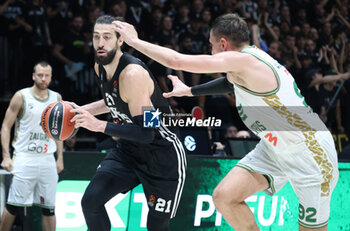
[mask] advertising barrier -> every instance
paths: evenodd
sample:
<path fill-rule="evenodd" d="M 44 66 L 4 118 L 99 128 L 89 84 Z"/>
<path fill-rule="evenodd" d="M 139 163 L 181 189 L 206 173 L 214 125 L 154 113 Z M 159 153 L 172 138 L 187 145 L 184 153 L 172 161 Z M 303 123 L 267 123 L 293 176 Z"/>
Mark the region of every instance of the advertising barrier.
<path fill-rule="evenodd" d="M 218 183 L 238 161 L 238 159 L 204 158 L 198 157 L 188 157 L 188 165 L 187 178 L 177 215 L 171 222 L 171 230 L 178 230 L 189 231 L 194 230 L 203 231 L 232 230 L 220 213 L 216 211 L 211 194 Z M 75 154 L 65 153 L 65 171 L 61 175 L 57 190 L 56 206 L 57 224 L 57 231 L 74 231 L 87 230 L 80 203 L 83 194 L 96 168 L 104 155 L 99 153 L 91 154 Z M 261 230 L 276 230 L 291 231 L 298 230 L 298 218 L 299 214 L 297 197 L 288 183 L 283 189 L 273 196 L 269 196 L 263 192 L 251 196 L 246 201 L 255 216 Z M 126 194 L 118 194 L 105 205 L 111 219 L 112 231 L 146 231 L 146 222 L 148 210 L 146 199 L 141 185 Z M 350 201 L 348 196 L 350 189 L 350 163 L 339 163 L 340 175 L 338 183 L 333 195 L 331 205 L 331 216 L 329 220 L 328 230 L 350 230 L 350 214 L 346 211 L 350 211 Z"/>

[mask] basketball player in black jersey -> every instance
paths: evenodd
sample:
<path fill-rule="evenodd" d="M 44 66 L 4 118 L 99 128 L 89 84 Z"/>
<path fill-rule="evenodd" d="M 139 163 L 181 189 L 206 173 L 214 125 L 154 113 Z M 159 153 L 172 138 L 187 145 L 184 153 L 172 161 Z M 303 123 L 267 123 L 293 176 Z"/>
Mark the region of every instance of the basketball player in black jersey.
<path fill-rule="evenodd" d="M 112 22 L 121 19 L 105 15 L 98 18 L 94 26 L 93 41 L 95 52 L 95 69 L 103 96 L 103 100 L 88 104 L 73 110 L 77 115 L 71 120 L 76 122 L 76 127 L 83 127 L 95 132 L 100 132 L 120 138 L 116 147 L 105 158 L 101 163 L 86 190 L 82 200 L 82 206 L 87 225 L 90 231 L 99 231 L 110 230 L 111 226 L 104 204 L 117 194 L 126 192 L 142 183 L 149 210 L 147 221 L 147 229 L 151 231 L 169 231 L 169 222 L 175 215 L 183 188 L 185 179 L 186 161 L 185 152 L 174 128 L 168 128 L 161 125 L 159 128 L 143 128 L 143 110 L 148 109 L 158 109 L 165 113 L 171 113 L 170 107 L 161 92 L 153 76 L 143 62 L 127 53 L 121 52 L 122 39 L 114 30 Z M 100 121 L 94 115 L 111 112 L 114 122 Z"/>

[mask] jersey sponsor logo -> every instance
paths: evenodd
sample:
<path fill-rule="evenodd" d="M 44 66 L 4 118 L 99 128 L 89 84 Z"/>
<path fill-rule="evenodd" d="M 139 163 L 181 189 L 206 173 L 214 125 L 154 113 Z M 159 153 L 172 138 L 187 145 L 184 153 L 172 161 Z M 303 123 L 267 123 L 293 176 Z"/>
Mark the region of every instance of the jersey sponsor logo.
<path fill-rule="evenodd" d="M 266 130 L 266 127 L 263 125 L 262 125 L 260 121 L 255 121 L 250 127 L 252 131 L 256 133 L 256 134 L 260 134 L 259 133 Z"/>
<path fill-rule="evenodd" d="M 105 100 L 106 104 L 109 109 L 112 116 L 114 120 L 118 120 L 125 121 L 128 123 L 132 123 L 132 120 L 125 114 L 118 111 L 116 107 L 115 102 L 112 96 L 106 92 L 105 93 Z"/>
<path fill-rule="evenodd" d="M 43 140 L 48 142 L 50 141 L 48 136 L 46 134 L 38 132 L 30 132 L 30 137 L 29 139 L 30 141 L 35 140 Z"/>
<path fill-rule="evenodd" d="M 161 113 L 158 108 L 157 110 L 145 110 L 143 114 L 143 127 L 146 128 L 155 128 L 160 127 L 161 123 Z"/>
<path fill-rule="evenodd" d="M 31 141 L 28 145 L 28 151 L 39 153 L 47 153 L 48 149 L 48 145 L 46 144 L 43 145 L 45 146 L 37 145 L 36 143 L 32 142 Z"/>
<path fill-rule="evenodd" d="M 277 137 L 272 135 L 272 133 L 269 133 L 264 136 L 264 137 L 268 139 L 269 142 L 273 144 L 273 146 L 275 146 L 276 148 L 277 143 L 277 139 L 278 141 Z"/>

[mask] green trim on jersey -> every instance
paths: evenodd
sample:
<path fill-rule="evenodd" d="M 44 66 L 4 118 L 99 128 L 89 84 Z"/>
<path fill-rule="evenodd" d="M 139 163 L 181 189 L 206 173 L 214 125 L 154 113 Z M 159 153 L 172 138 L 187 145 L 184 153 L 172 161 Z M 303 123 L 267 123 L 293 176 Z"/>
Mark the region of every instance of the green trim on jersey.
<path fill-rule="evenodd" d="M 24 93 L 21 92 L 24 90 L 20 90 L 19 93 L 21 94 L 22 100 L 22 110 L 20 114 L 17 119 L 18 119 L 18 121 L 22 119 L 26 111 L 26 102 L 25 98 Z"/>
<path fill-rule="evenodd" d="M 58 93 L 57 94 L 57 101 L 61 101 L 62 100 L 62 96 Z"/>
<path fill-rule="evenodd" d="M 51 90 L 47 89 L 47 95 L 48 93 L 47 98 L 43 99 L 41 99 L 35 96 L 34 92 L 33 94 L 31 87 L 29 90 L 29 91 L 32 96 L 37 100 L 41 102 L 45 102 L 49 100 L 50 96 L 50 91 Z"/>
<path fill-rule="evenodd" d="M 245 87 L 235 83 L 236 86 L 249 93 L 258 96 L 269 96 L 277 93 L 280 88 L 280 78 L 278 74 L 271 64 L 264 60 L 263 58 L 256 54 L 246 50 L 247 47 L 244 47 L 240 52 L 252 55 L 253 56 L 261 61 L 271 68 L 272 72 L 273 71 L 278 83 L 278 85 L 274 90 L 266 92 L 257 92 L 250 90 Z M 248 46 L 250 48 L 257 48 L 254 46 Z"/>
<path fill-rule="evenodd" d="M 299 225 L 306 228 L 311 229 L 318 229 L 324 227 L 328 225 L 328 219 L 326 222 L 319 224 L 314 225 L 306 224 L 299 220 L 298 221 Z"/>
<path fill-rule="evenodd" d="M 268 174 L 265 174 L 259 173 L 261 174 L 267 178 L 269 185 L 271 189 L 272 194 L 275 194 L 276 192 L 274 185 L 274 181 L 272 176 Z M 244 164 L 239 163 L 238 162 L 235 166 L 245 169 L 250 172 L 254 173 L 258 173 L 260 172 L 256 172 L 255 170 L 248 166 Z"/>

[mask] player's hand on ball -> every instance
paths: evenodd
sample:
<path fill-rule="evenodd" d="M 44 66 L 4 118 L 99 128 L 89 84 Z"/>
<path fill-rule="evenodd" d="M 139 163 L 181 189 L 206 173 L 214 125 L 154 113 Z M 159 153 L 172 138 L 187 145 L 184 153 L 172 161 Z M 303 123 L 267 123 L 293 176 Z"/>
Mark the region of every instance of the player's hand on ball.
<path fill-rule="evenodd" d="M 175 96 L 177 97 L 188 96 L 193 96 L 191 92 L 191 88 L 184 84 L 177 76 L 169 75 L 168 76 L 168 77 L 171 81 L 173 86 L 173 90 L 172 91 L 167 93 L 163 93 L 163 95 L 166 99 L 167 98 Z"/>
<path fill-rule="evenodd" d="M 80 106 L 73 102 L 67 101 L 62 101 L 69 104 L 70 104 L 75 108 L 80 108 Z"/>
<path fill-rule="evenodd" d="M 83 109 L 79 108 L 75 108 L 77 109 L 72 109 L 71 112 L 76 114 L 71 120 L 71 122 L 75 122 L 75 128 L 82 127 L 95 132 L 104 132 L 107 123 L 108 122 L 99 120 L 87 111 Z"/>

